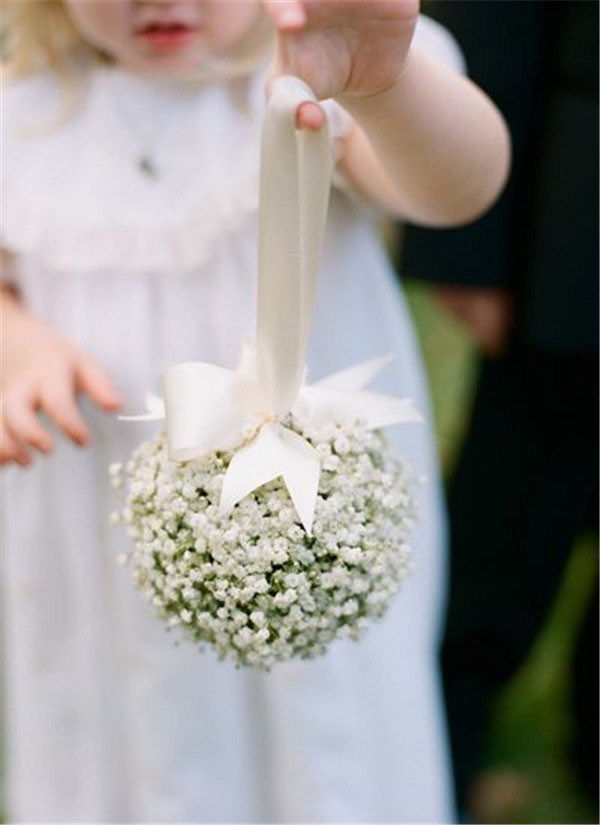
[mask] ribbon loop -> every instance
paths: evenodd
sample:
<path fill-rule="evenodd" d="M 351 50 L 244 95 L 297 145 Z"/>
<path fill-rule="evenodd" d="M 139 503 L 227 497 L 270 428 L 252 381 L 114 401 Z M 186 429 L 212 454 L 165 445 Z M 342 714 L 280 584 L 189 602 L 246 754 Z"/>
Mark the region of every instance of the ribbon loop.
<path fill-rule="evenodd" d="M 307 100 L 317 102 L 314 94 L 304 82 L 295 77 L 283 76 L 273 82 L 264 125 L 261 152 L 261 175 L 260 180 L 258 289 L 256 343 L 258 386 L 263 409 L 279 419 L 287 414 L 295 402 L 302 380 L 316 285 L 318 264 L 326 219 L 331 173 L 331 150 L 327 125 L 317 132 L 295 129 L 297 106 Z"/>

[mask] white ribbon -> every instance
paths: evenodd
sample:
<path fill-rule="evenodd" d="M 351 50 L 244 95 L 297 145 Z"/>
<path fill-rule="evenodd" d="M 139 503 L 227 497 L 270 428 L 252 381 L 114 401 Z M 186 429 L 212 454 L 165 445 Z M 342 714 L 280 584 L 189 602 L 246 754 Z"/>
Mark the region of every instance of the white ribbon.
<path fill-rule="evenodd" d="M 148 413 L 140 416 L 127 416 L 128 420 L 157 420 L 165 416 L 169 456 L 174 461 L 189 461 L 213 450 L 234 450 L 223 484 L 219 510 L 225 515 L 250 492 L 281 475 L 307 534 L 311 532 L 318 491 L 320 463 L 316 452 L 308 441 L 281 423 L 289 412 L 304 420 L 333 419 L 341 423 L 363 420 L 370 429 L 396 423 L 422 420 L 409 399 L 399 399 L 362 389 L 390 359 L 378 359 L 349 368 L 312 385 L 303 385 L 306 352 L 330 187 L 331 153 L 327 126 L 317 132 L 295 129 L 296 109 L 301 102 L 316 100 L 310 88 L 296 77 L 280 77 L 272 84 L 262 136 L 259 220 L 259 250 L 256 348 L 244 347 L 238 369 L 231 370 L 204 362 L 181 363 L 167 369 L 164 378 L 165 403 L 155 396 L 147 396 Z"/>

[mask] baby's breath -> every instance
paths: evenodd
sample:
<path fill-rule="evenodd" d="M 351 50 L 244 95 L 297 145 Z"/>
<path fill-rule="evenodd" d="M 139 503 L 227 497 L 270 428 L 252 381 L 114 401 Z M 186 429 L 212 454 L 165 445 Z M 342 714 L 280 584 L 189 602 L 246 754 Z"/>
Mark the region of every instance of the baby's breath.
<path fill-rule="evenodd" d="M 311 442 L 321 459 L 321 475 L 312 536 L 304 532 L 281 478 L 269 483 L 242 500 L 227 517 L 218 513 L 222 482 L 233 453 L 215 452 L 182 464 L 169 460 L 164 432 L 140 444 L 126 465 L 112 465 L 110 472 L 113 486 L 127 490 L 123 508 L 111 520 L 125 525 L 133 543 L 127 559 L 138 587 L 170 627 L 179 628 L 192 642 L 212 644 L 220 658 L 263 669 L 294 657 L 309 658 L 322 654 L 335 638 L 359 638 L 371 620 L 383 616 L 404 577 L 410 572 L 413 557 L 407 540 L 416 516 L 414 494 L 416 479 L 410 468 L 392 454 L 381 431 L 370 431 L 361 425 L 322 424 L 301 426 L 290 420 L 289 424 Z"/>

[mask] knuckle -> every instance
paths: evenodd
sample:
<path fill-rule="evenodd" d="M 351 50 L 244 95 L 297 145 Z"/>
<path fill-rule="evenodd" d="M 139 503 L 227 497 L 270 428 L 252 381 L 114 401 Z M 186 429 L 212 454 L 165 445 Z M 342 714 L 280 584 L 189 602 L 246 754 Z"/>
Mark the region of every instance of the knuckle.
<path fill-rule="evenodd" d="M 57 394 L 56 392 L 49 392 L 44 394 L 42 401 L 42 405 L 47 414 L 61 427 L 68 426 L 78 419 L 78 411 L 73 401 L 66 395 Z"/>
<path fill-rule="evenodd" d="M 44 433 L 33 428 L 28 429 L 24 429 L 21 434 L 24 441 L 29 445 L 45 451 L 48 446 L 48 438 Z"/>
<path fill-rule="evenodd" d="M 57 421 L 65 417 L 65 404 L 64 399 L 54 393 L 44 393 L 41 400 L 42 407 L 47 414 Z"/>
<path fill-rule="evenodd" d="M 79 431 L 82 429 L 83 425 L 78 412 L 76 408 L 65 408 L 63 407 L 55 414 L 54 419 L 60 427 L 70 433 L 74 431 Z"/>
<path fill-rule="evenodd" d="M 12 422 L 25 415 L 32 414 L 35 409 L 35 405 L 31 400 L 25 388 L 15 388 L 4 395 L 0 403 L 0 417 L 4 420 Z"/>
<path fill-rule="evenodd" d="M 15 455 L 15 451 L 6 445 L 2 445 L 0 448 L 0 463 L 5 463 L 9 461 Z"/>
<path fill-rule="evenodd" d="M 15 415 L 22 403 L 18 397 L 11 393 L 6 393 L 3 397 L 0 406 L 0 415 L 3 417 L 10 418 Z"/>

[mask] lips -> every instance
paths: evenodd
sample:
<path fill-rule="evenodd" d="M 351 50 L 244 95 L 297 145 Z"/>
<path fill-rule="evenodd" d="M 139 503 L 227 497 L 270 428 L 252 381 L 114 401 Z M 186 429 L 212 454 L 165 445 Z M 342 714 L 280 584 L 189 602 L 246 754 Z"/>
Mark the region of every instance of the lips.
<path fill-rule="evenodd" d="M 135 33 L 136 37 L 151 46 L 158 49 L 171 49 L 184 45 L 193 40 L 198 31 L 198 27 L 179 21 L 154 21 L 146 24 L 138 28 Z"/>

